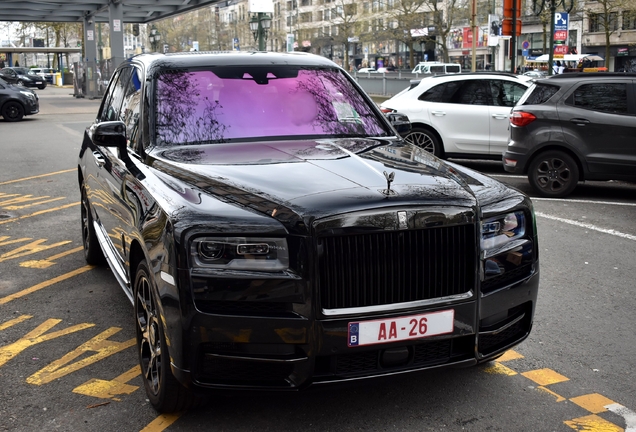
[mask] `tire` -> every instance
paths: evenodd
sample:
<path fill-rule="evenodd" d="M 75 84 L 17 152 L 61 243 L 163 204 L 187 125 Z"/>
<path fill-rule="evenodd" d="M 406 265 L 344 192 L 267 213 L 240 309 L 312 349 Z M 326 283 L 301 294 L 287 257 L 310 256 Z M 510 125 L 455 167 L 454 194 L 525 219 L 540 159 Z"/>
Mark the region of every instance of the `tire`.
<path fill-rule="evenodd" d="M 405 141 L 416 146 L 441 158 L 443 155 L 443 150 L 439 139 L 434 133 L 427 129 L 419 127 L 414 127 L 404 138 Z"/>
<path fill-rule="evenodd" d="M 47 83 L 44 84 L 40 86 L 37 87 L 41 90 L 45 89 L 47 85 L 45 84 Z"/>
<path fill-rule="evenodd" d="M 82 235 L 84 254 L 86 262 L 91 265 L 99 265 L 104 263 L 105 259 L 102 251 L 99 245 L 94 226 L 86 192 L 86 187 L 82 184 L 81 191 L 81 213 Z"/>
<path fill-rule="evenodd" d="M 529 181 L 533 188 L 543 197 L 556 198 L 568 196 L 576 188 L 579 178 L 579 171 L 578 166 L 572 157 L 561 151 L 547 151 L 538 155 L 533 161 L 529 167 L 528 176 Z"/>
<path fill-rule="evenodd" d="M 183 411 L 198 405 L 199 399 L 188 389 L 179 383 L 172 373 L 169 358 L 167 346 L 162 323 L 157 306 L 157 299 L 151 275 L 146 262 L 142 260 L 137 268 L 134 286 L 134 302 L 137 345 L 142 376 L 147 396 L 153 408 L 159 412 L 164 413 Z"/>
<path fill-rule="evenodd" d="M 8 101 L 2 108 L 2 117 L 8 122 L 13 122 L 22 120 L 24 116 L 24 109 L 22 105 L 18 102 L 14 101 Z"/>

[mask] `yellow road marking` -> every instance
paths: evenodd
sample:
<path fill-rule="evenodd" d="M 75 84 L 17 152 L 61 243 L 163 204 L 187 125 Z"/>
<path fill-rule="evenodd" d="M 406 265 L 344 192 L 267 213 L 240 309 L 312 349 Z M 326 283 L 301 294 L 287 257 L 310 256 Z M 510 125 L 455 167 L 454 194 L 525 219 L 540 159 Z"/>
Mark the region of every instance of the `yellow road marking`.
<path fill-rule="evenodd" d="M 507 350 L 501 357 L 496 360 L 499 362 L 503 362 L 520 359 L 524 358 L 524 356 L 520 354 L 513 350 Z"/>
<path fill-rule="evenodd" d="M 570 379 L 550 369 L 546 368 L 545 369 L 533 370 L 534 371 L 523 372 L 521 375 L 533 381 L 539 385 L 544 386 L 567 381 Z"/>
<path fill-rule="evenodd" d="M 21 267 L 30 268 L 47 268 L 55 264 L 55 260 L 66 256 L 83 250 L 83 246 L 79 246 L 70 250 L 57 254 L 43 260 L 33 260 L 21 262 L 20 265 Z"/>
<path fill-rule="evenodd" d="M 63 241 L 56 243 L 48 245 L 41 244 L 47 241 L 47 239 L 40 239 L 19 247 L 18 248 L 0 255 L 0 262 L 22 257 L 54 248 L 60 246 L 71 243 L 71 241 Z"/>
<path fill-rule="evenodd" d="M 563 422 L 568 426 L 576 431 L 595 432 L 624 432 L 624 429 L 596 415 L 590 415 Z"/>
<path fill-rule="evenodd" d="M 494 364 L 484 369 L 485 373 L 496 374 L 500 374 L 504 375 L 511 376 L 517 375 L 517 372 L 497 362 L 494 363 Z"/>
<path fill-rule="evenodd" d="M 85 323 L 72 326 L 65 329 L 46 334 L 44 334 L 63 320 L 57 319 L 48 319 L 43 323 L 14 343 L 0 347 L 0 367 L 19 354 L 28 348 L 42 342 L 50 340 L 94 326 L 94 324 Z"/>
<path fill-rule="evenodd" d="M 30 180 L 60 174 L 76 171 L 75 167 L 71 169 L 60 171 L 34 176 L 18 179 L 2 182 L 0 182 L 0 186 L 13 183 Z"/>
<path fill-rule="evenodd" d="M 545 387 L 541 386 L 540 386 L 536 388 L 540 391 L 546 392 L 547 393 L 554 397 L 556 402 L 562 402 L 566 400 L 564 397 L 552 391 Z"/>
<path fill-rule="evenodd" d="M 119 342 L 108 340 L 109 337 L 121 331 L 121 328 L 111 327 L 62 357 L 36 372 L 25 380 L 28 384 L 43 385 L 83 368 L 130 347 L 136 344 L 136 339 L 133 338 L 123 342 Z M 92 355 L 84 358 L 74 363 L 70 363 L 87 352 L 96 352 Z"/>
<path fill-rule="evenodd" d="M 33 317 L 29 315 L 23 315 L 19 317 L 5 322 L 1 324 L 0 325 L 0 331 L 4 330 L 12 326 L 21 323 Z"/>
<path fill-rule="evenodd" d="M 179 413 L 175 414 L 167 414 L 161 415 L 154 420 L 141 430 L 140 432 L 160 432 L 164 430 L 175 422 L 183 413 Z"/>
<path fill-rule="evenodd" d="M 65 197 L 57 197 L 32 203 L 23 205 L 18 205 L 4 206 L 2 207 L 8 210 L 17 210 L 27 208 L 52 202 L 61 200 L 67 198 Z"/>
<path fill-rule="evenodd" d="M 130 394 L 139 388 L 125 383 L 140 375 L 141 371 L 139 366 L 136 366 L 128 371 L 110 381 L 98 379 L 93 379 L 73 389 L 74 393 L 105 399 L 112 399 L 119 402 L 121 400 L 114 396 L 125 394 Z"/>
<path fill-rule="evenodd" d="M 0 298 L 0 305 L 5 304 L 15 299 L 20 298 L 37 291 L 48 287 L 57 283 L 65 280 L 93 269 L 93 266 L 88 265 L 65 274 L 61 275 L 49 280 L 35 285 L 31 287 L 15 293 L 5 297 Z"/>
<path fill-rule="evenodd" d="M 608 410 L 604 406 L 609 405 L 616 403 L 608 398 L 600 394 L 595 393 L 571 398 L 569 400 L 594 414 L 597 414 Z"/>
<path fill-rule="evenodd" d="M 21 238 L 13 240 L 7 241 L 10 237 L 11 236 L 0 236 L 0 246 L 3 246 L 22 242 L 32 240 L 31 238 Z"/>
<path fill-rule="evenodd" d="M 76 203 L 67 204 L 62 206 L 49 209 L 43 210 L 26 215 L 18 217 L 7 219 L 0 221 L 0 225 L 28 218 L 55 211 L 61 210 L 75 206 L 80 204 L 80 202 L 74 202 Z"/>

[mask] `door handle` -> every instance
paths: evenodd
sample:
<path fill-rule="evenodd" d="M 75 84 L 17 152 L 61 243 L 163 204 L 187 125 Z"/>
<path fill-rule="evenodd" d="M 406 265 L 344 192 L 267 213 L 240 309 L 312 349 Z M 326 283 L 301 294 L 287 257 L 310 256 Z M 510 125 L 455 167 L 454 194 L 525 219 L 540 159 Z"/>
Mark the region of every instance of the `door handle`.
<path fill-rule="evenodd" d="M 570 120 L 570 121 L 578 126 L 584 126 L 591 123 L 589 120 L 585 119 L 578 118 L 574 118 Z"/>
<path fill-rule="evenodd" d="M 94 151 L 93 154 L 95 162 L 95 164 L 99 167 L 103 167 L 105 164 L 105 160 L 102 154 L 96 151 Z"/>
<path fill-rule="evenodd" d="M 507 119 L 509 118 L 509 114 L 505 114 L 496 113 L 492 114 L 492 117 L 496 119 L 501 119 L 499 120 Z"/>
<path fill-rule="evenodd" d="M 447 114 L 443 111 L 431 111 L 431 114 L 435 116 L 444 116 Z"/>

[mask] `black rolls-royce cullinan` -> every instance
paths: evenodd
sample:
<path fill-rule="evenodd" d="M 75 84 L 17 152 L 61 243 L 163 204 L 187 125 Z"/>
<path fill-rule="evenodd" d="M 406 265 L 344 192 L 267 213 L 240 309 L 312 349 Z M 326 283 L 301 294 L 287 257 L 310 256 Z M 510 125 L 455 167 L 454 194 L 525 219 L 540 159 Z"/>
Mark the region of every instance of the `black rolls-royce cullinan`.
<path fill-rule="evenodd" d="M 134 308 L 140 365 L 148 398 L 157 410 L 167 412 L 189 408 L 206 389 L 258 389 L 289 390 L 447 366 L 472 365 L 491 360 L 526 338 L 531 330 L 539 283 L 537 236 L 532 204 L 526 195 L 486 176 L 440 159 L 400 139 L 411 125 L 395 112 L 386 118 L 352 78 L 331 60 L 305 53 L 188 53 L 139 55 L 121 65 L 111 80 L 94 124 L 86 130 L 78 162 L 83 242 L 86 260 L 93 265 L 106 260 Z"/>

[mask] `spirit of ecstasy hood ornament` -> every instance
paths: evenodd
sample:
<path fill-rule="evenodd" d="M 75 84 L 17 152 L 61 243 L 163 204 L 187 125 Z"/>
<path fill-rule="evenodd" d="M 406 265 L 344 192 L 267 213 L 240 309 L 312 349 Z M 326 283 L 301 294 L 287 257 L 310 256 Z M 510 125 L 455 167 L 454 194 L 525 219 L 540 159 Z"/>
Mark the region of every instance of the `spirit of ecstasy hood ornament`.
<path fill-rule="evenodd" d="M 395 195 L 396 193 L 395 191 L 391 190 L 391 184 L 394 180 L 395 176 L 395 172 L 391 172 L 390 174 L 385 171 L 383 173 L 387 181 L 387 188 L 383 190 L 380 190 L 381 193 L 387 196 Z"/>

